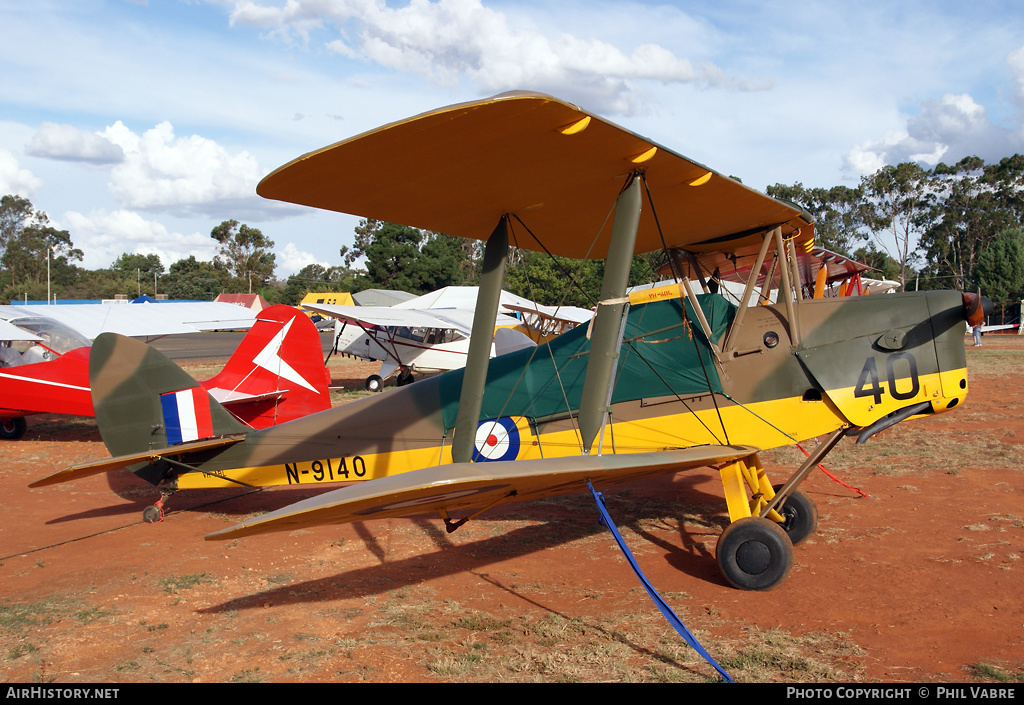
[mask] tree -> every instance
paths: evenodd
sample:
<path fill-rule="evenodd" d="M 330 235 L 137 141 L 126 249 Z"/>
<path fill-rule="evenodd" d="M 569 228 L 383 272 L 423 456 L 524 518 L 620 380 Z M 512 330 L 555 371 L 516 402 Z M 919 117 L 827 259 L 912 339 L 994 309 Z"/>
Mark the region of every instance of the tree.
<path fill-rule="evenodd" d="M 274 275 L 276 257 L 270 250 L 274 245 L 273 241 L 265 237 L 259 229 L 252 228 L 235 220 L 223 221 L 211 231 L 211 237 L 221 244 L 214 261 L 228 270 L 234 277 L 244 280 L 248 287 L 248 293 L 252 293 L 254 279 L 258 281 L 258 286 L 265 286 Z"/>
<path fill-rule="evenodd" d="M 44 212 L 35 210 L 27 200 L 19 197 L 5 196 L 0 203 L 0 226 L 3 230 L 3 252 L 0 261 L 5 271 L 6 295 L 8 299 L 21 293 L 35 297 L 45 292 L 44 297 L 54 293 L 54 289 L 66 287 L 74 284 L 78 276 L 78 268 L 71 263 L 82 260 L 83 254 L 80 249 L 75 248 L 68 231 L 54 228 Z"/>
<path fill-rule="evenodd" d="M 158 255 L 154 254 L 122 253 L 110 266 L 111 272 L 121 275 L 125 283 L 125 290 L 129 291 L 134 288 L 137 295 L 151 292 L 156 296 L 158 287 L 157 280 L 159 276 L 164 273 L 164 267 Z M 152 283 L 153 289 L 149 288 Z"/>
<path fill-rule="evenodd" d="M 806 188 L 799 182 L 790 187 L 780 184 L 768 187 L 767 194 L 775 198 L 791 202 L 810 213 L 815 222 L 815 234 L 817 242 L 824 248 L 849 257 L 859 241 L 864 239 L 860 230 L 864 195 L 861 187 L 853 188 L 842 186 L 836 186 L 828 189 L 820 188 Z"/>
<path fill-rule="evenodd" d="M 169 274 L 160 278 L 160 290 L 170 298 L 206 301 L 212 300 L 225 290 L 232 277 L 223 264 L 200 261 L 192 255 L 187 258 L 179 260 L 170 266 Z"/>
<path fill-rule="evenodd" d="M 37 213 L 28 199 L 15 195 L 4 195 L 0 200 L 0 255 L 1 257 L 9 242 L 16 239 L 24 228 L 32 221 L 46 220 L 45 213 Z"/>
<path fill-rule="evenodd" d="M 529 299 L 543 305 L 563 305 L 590 308 L 595 306 L 600 296 L 601 282 L 604 271 L 604 260 L 575 260 L 540 252 L 516 250 L 510 258 L 510 264 L 506 273 L 506 287 L 512 293 Z"/>
<path fill-rule="evenodd" d="M 479 275 L 480 246 L 476 241 L 365 218 L 355 229 L 355 240 L 352 248 L 342 248 L 341 253 L 347 266 L 351 266 L 358 258 L 365 258 L 366 271 L 357 275 L 355 282 L 357 288 L 379 288 L 405 291 L 416 294 L 427 293 L 447 286 L 464 285 L 476 281 Z"/>
<path fill-rule="evenodd" d="M 1014 228 L 1002 231 L 978 256 L 975 282 L 984 295 L 994 302 L 1018 302 L 1024 295 L 1024 229 Z"/>
<path fill-rule="evenodd" d="M 935 198 L 930 173 L 915 163 L 902 163 L 895 166 L 886 166 L 871 175 L 861 178 L 861 188 L 865 197 L 861 218 L 876 244 L 893 258 L 899 265 L 898 280 L 905 289 L 910 263 L 914 260 L 920 236 L 927 227 L 931 213 L 930 207 Z"/>

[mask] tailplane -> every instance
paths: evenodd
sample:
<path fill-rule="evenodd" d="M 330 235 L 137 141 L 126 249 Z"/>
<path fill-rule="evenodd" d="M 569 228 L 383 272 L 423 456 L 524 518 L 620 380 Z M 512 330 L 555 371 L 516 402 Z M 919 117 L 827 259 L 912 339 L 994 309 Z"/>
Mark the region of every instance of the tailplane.
<path fill-rule="evenodd" d="M 323 362 L 320 335 L 312 321 L 302 312 L 292 306 L 276 305 L 259 312 L 255 323 L 221 372 L 213 378 L 202 383 L 212 396 L 237 418 L 253 428 L 264 428 L 330 408 L 329 388 L 330 376 Z"/>

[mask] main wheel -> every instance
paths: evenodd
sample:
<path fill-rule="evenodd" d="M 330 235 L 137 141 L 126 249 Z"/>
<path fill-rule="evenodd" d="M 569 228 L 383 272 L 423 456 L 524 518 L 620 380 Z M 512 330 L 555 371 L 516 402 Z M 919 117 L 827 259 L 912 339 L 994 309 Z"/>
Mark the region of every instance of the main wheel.
<path fill-rule="evenodd" d="M 781 525 L 788 535 L 793 545 L 797 545 L 815 532 L 818 521 L 818 514 L 816 505 L 810 497 L 799 490 L 794 490 L 786 499 L 779 512 L 786 521 Z M 774 488 L 777 493 L 783 487 L 780 485 Z"/>
<path fill-rule="evenodd" d="M 365 382 L 365 390 L 372 392 L 377 392 L 381 390 L 383 386 L 383 379 L 378 375 L 370 375 Z"/>
<path fill-rule="evenodd" d="M 27 426 L 24 417 L 13 417 L 0 419 L 0 439 L 5 439 L 12 440 L 21 438 L 25 433 Z"/>
<path fill-rule="evenodd" d="M 746 517 L 733 522 L 723 533 L 719 539 L 716 554 L 720 568 L 728 581 L 738 589 L 763 591 L 773 589 L 785 581 L 791 571 L 793 563 L 793 545 L 784 529 L 778 524 L 770 520 L 758 517 Z"/>
<path fill-rule="evenodd" d="M 398 376 L 396 380 L 396 386 L 404 386 L 410 384 L 412 384 L 415 380 L 412 373 L 407 370 L 403 370 Z"/>

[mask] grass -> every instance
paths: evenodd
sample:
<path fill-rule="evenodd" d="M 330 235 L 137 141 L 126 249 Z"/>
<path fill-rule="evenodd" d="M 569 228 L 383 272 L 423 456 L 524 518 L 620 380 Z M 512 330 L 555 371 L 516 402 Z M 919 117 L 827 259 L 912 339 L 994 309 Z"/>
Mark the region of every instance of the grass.
<path fill-rule="evenodd" d="M 204 572 L 202 573 L 192 573 L 187 575 L 183 575 L 160 577 L 156 580 L 158 586 L 162 588 L 164 592 L 172 594 L 182 590 L 190 589 L 200 585 L 213 583 L 215 580 Z"/>

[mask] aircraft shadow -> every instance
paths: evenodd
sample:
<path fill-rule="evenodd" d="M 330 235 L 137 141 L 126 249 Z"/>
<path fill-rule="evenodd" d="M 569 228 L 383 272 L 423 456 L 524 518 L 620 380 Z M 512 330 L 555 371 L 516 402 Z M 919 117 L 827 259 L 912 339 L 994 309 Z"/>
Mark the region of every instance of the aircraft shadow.
<path fill-rule="evenodd" d="M 270 601 L 276 604 L 297 604 L 366 597 L 413 585 L 423 581 L 464 572 L 477 572 L 492 564 L 605 533 L 611 543 L 615 540 L 602 524 L 592 496 L 588 493 L 499 507 L 483 515 L 491 523 L 504 520 L 544 522 L 513 529 L 503 534 L 456 546 L 432 514 L 411 518 L 437 548 L 435 551 L 390 561 L 369 524 L 354 523 L 355 530 L 369 550 L 381 564 L 340 572 L 333 576 L 275 587 L 198 610 L 204 613 L 217 613 L 261 607 Z M 607 507 L 620 532 L 627 528 L 625 541 L 632 550 L 638 548 L 637 536 L 665 551 L 668 563 L 690 577 L 725 586 L 713 556 L 704 546 L 705 537 L 718 535 L 727 523 L 721 498 L 680 488 L 677 482 L 671 492 L 686 494 L 686 504 L 654 497 L 649 493 L 632 495 L 628 489 L 605 493 Z M 652 522 L 660 522 L 682 540 L 678 543 L 651 533 Z M 618 554 L 622 571 L 633 572 L 623 556 Z M 503 589 L 529 602 L 528 597 L 502 584 Z"/>

